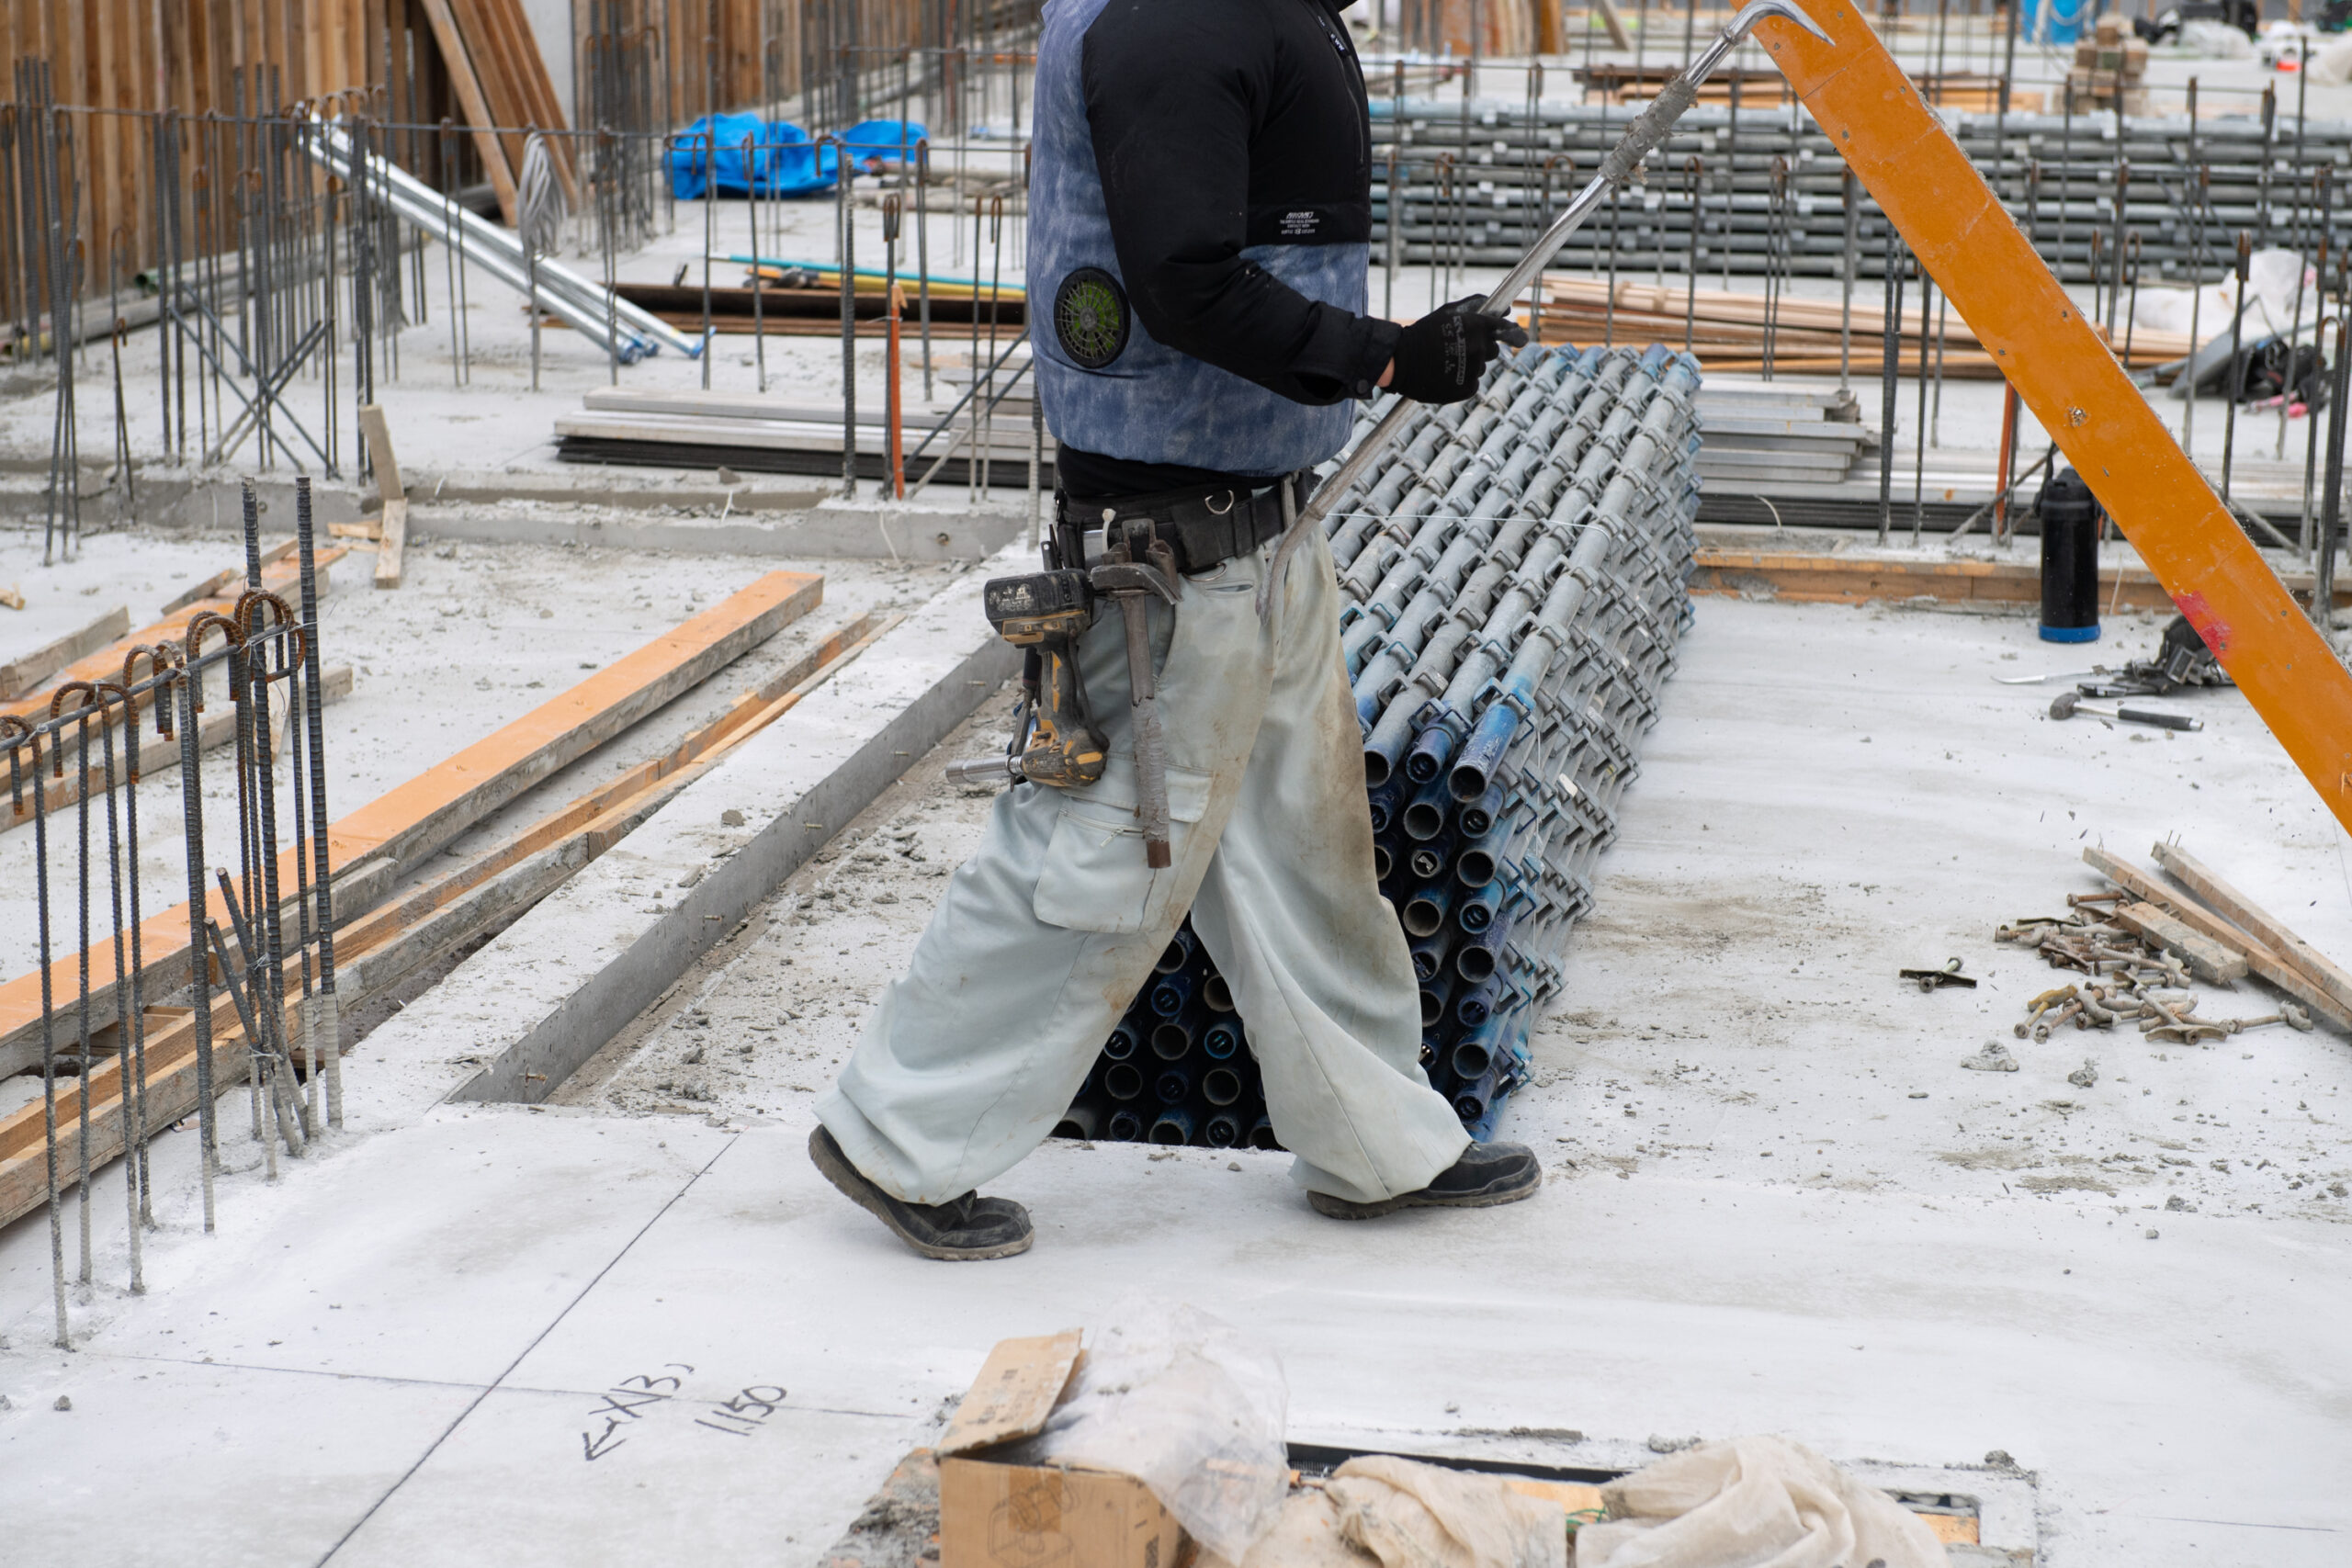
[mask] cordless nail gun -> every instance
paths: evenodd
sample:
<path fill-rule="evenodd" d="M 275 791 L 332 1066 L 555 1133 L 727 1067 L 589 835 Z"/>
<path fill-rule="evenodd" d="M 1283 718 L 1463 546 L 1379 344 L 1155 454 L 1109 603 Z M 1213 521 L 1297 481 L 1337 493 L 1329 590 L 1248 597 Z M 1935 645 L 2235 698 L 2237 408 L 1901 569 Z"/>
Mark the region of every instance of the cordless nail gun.
<path fill-rule="evenodd" d="M 944 770 L 950 782 L 964 784 L 1032 783 L 1060 788 L 1084 787 L 1100 781 L 1106 768 L 1108 742 L 1094 719 L 1078 658 L 1078 641 L 1093 624 L 1103 599 L 1118 605 L 1125 623 L 1138 799 L 1147 864 L 1156 870 L 1171 864 L 1165 743 L 1160 727 L 1144 600 L 1155 595 L 1172 606 L 1177 603 L 1174 559 L 1167 546 L 1154 542 L 1138 563 L 1124 540 L 1092 569 L 1062 568 L 988 581 L 983 590 L 984 615 L 1005 640 L 1023 649 L 1023 704 L 1014 736 L 1004 756 L 953 762 Z"/>
<path fill-rule="evenodd" d="M 1062 788 L 1082 787 L 1099 782 L 1106 766 L 1108 742 L 1094 720 L 1078 659 L 1078 641 L 1097 617 L 1097 600 L 1086 571 L 1066 569 L 989 581 L 983 588 L 984 615 L 1003 639 L 1023 649 L 1022 722 L 1005 756 L 951 764 L 948 776 L 956 782 L 1028 782 Z"/>

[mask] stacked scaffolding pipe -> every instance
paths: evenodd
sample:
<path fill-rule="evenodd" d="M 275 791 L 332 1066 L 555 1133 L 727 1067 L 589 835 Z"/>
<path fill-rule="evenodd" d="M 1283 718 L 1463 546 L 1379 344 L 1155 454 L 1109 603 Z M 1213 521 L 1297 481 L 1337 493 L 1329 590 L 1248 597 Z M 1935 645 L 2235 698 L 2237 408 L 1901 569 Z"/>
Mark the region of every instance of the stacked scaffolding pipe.
<path fill-rule="evenodd" d="M 1695 360 L 1660 348 L 1606 350 L 1537 345 L 1498 366 L 1473 401 L 1416 412 L 1401 440 L 1334 504 L 1325 522 L 1346 600 L 1340 637 L 1362 725 L 1376 874 L 1407 934 L 1421 990 L 1422 1066 L 1476 1136 L 1489 1136 L 1506 1097 L 1527 1076 L 1527 1030 L 1559 986 L 1567 931 L 1591 907 L 1592 863 L 1616 835 L 1616 810 L 1691 611 L 1686 586 L 1696 547 L 1699 375 Z M 1152 986 L 1129 1009 L 1061 1130 L 1067 1135 L 1178 1141 L 1139 1109 L 1151 1073 L 1132 1068 L 1166 1014 Z M 1198 996 L 1223 985 L 1187 924 L 1177 940 Z M 1246 1104 L 1262 1104 L 1255 1062 L 1236 1055 Z M 1272 1129 L 1251 1120 L 1242 1138 L 1271 1147 Z M 1354 432 L 1361 441 L 1387 410 L 1374 407 Z"/>
<path fill-rule="evenodd" d="M 2230 236 L 2245 229 L 2256 247 L 2312 248 L 2321 221 L 2336 250 L 2352 237 L 2352 203 L 2323 220 L 2318 183 L 2331 186 L 2352 166 L 2352 121 L 2276 116 L 2118 116 L 2111 111 L 2034 114 L 1944 111 L 1952 133 L 2064 280 L 2113 279 L 2124 232 L 2137 235 L 2144 276 L 2213 282 L 2231 269 Z M 1883 213 L 1800 105 L 1762 107 L 1693 107 L 1646 162 L 1645 184 L 1569 241 L 1556 263 L 1563 269 L 1683 274 L 1691 268 L 1693 213 L 1697 213 L 1697 272 L 1839 276 L 1849 254 L 1866 276 L 1882 271 L 1888 231 Z M 1385 253 L 1394 166 L 1398 261 L 1404 265 L 1508 265 L 1623 134 L 1633 111 L 1611 106 L 1374 99 L 1374 221 Z M 1784 200 L 1775 206 L 1775 161 L 1784 168 Z"/>

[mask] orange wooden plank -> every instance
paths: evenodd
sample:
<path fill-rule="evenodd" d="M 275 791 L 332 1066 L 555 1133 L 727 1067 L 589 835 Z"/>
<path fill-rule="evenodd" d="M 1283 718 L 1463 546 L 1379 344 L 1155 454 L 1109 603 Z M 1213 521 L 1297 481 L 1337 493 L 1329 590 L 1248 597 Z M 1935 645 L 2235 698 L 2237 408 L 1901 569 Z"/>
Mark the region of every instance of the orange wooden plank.
<path fill-rule="evenodd" d="M 47 717 L 53 692 L 72 681 L 121 681 L 125 656 L 132 649 L 183 638 L 188 623 L 200 613 L 230 614 L 245 580 L 239 578 L 227 597 L 201 599 L 66 667 L 40 692 L 0 705 L 0 713 L 14 714 L 37 721 Z M 300 563 L 286 560 L 264 568 L 263 589 L 294 601 L 300 591 Z M 313 564 L 321 571 L 349 552 L 341 546 L 316 551 Z"/>
<path fill-rule="evenodd" d="M 505 727 L 334 823 L 329 829 L 330 863 L 340 869 L 379 852 L 401 859 L 428 852 L 546 775 L 575 760 L 821 602 L 821 575 L 775 571 Z M 185 903 L 152 917 L 140 927 L 142 955 L 151 975 L 186 968 L 191 911 Z M 38 969 L 0 986 L 0 1045 L 38 1033 L 41 1016 L 41 975 Z M 69 999 L 78 995 L 80 953 L 69 951 L 52 963 L 50 973 L 53 996 Z M 110 939 L 90 949 L 90 974 L 112 976 L 115 944 Z M 279 856 L 279 886 L 289 892 L 298 885 L 293 849 Z M 111 981 L 93 994 L 111 994 Z M 218 894 L 207 892 L 208 911 Z"/>
<path fill-rule="evenodd" d="M 2031 408 L 2338 819 L 2352 829 L 2352 679 L 2044 265 L 1970 161 L 1934 117 L 1851 0 L 1798 0 L 1833 41 L 1824 44 L 1790 21 L 1767 18 L 1755 33 L 1823 129 Z"/>

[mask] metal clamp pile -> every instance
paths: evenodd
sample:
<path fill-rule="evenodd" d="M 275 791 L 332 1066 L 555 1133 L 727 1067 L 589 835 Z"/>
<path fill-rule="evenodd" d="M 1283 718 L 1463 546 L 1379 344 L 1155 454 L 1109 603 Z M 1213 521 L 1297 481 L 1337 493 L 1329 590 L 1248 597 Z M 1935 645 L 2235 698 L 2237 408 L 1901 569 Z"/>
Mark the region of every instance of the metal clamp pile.
<path fill-rule="evenodd" d="M 1997 928 L 1996 939 L 2037 951 L 2052 966 L 2079 970 L 2085 980 L 2043 992 L 2028 1002 L 2028 1018 L 2012 1026 L 2015 1037 L 2046 1043 L 2054 1029 L 2070 1023 L 2076 1029 L 2112 1029 L 2119 1021 L 2136 1021 L 2139 1032 L 2153 1042 L 2187 1044 L 2225 1038 L 2247 1029 L 2278 1022 L 2302 1032 L 2314 1027 L 2308 1011 L 2284 1000 L 2273 1014 L 2256 1018 L 2211 1019 L 2194 1016 L 2199 998 L 2191 987 L 2194 965 L 2114 919 L 2113 907 L 2129 903 L 2128 894 L 2069 895 L 2070 917 L 2028 920 Z M 2081 1073 L 2096 1077 L 2088 1063 Z"/>
<path fill-rule="evenodd" d="M 1592 905 L 1591 865 L 1616 833 L 1616 811 L 1691 612 L 1687 589 L 1699 495 L 1698 365 L 1668 351 L 1532 346 L 1493 370 L 1476 400 L 1421 412 L 1393 456 L 1332 507 L 1327 525 L 1345 595 L 1341 641 L 1365 738 L 1366 775 L 1380 886 L 1404 925 L 1421 985 L 1422 1066 L 1476 1137 L 1489 1137 L 1507 1094 L 1528 1076 L 1528 1026 L 1560 986 L 1567 931 Z M 1173 976 L 1198 977 L 1187 998 L 1162 998 L 1165 979 L 1136 999 L 1057 1134 L 1160 1142 L 1274 1146 L 1238 1018 L 1205 1014 L 1233 1037 L 1223 1057 L 1176 1025 L 1224 988 L 1187 925 L 1170 952 L 1186 954 Z M 1184 1066 L 1193 1058 L 1240 1081 L 1229 1105 L 1200 1099 Z M 1131 1065 L 1148 1055 L 1168 1063 L 1157 1077 Z"/>

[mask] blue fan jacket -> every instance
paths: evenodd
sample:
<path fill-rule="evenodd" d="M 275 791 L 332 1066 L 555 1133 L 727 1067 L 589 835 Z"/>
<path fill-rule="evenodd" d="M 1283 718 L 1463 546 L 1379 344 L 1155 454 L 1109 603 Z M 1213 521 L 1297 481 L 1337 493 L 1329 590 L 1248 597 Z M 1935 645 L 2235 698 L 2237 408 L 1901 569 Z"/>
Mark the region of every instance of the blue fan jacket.
<path fill-rule="evenodd" d="M 1371 226 L 1369 106 L 1349 32 L 1325 0 L 1049 0 L 1038 50 L 1028 236 L 1032 343 L 1046 421 L 1062 450 L 1062 485 L 1073 494 L 1133 493 L 1204 477 L 1269 477 L 1317 464 L 1341 448 L 1353 418 L 1349 400 L 1370 397 L 1399 336 L 1396 324 L 1364 315 Z"/>

